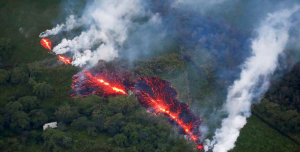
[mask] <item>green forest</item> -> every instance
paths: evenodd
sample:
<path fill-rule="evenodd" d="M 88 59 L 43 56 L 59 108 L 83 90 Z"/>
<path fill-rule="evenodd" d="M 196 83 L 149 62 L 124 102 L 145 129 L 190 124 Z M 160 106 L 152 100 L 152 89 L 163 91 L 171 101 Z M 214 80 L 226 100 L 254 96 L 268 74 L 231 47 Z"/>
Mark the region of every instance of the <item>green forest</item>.
<path fill-rule="evenodd" d="M 64 20 L 60 15 L 60 0 L 45 1 L 31 0 L 0 0 L 0 151 L 7 152 L 84 152 L 92 151 L 115 152 L 186 152 L 197 151 L 193 142 L 187 140 L 177 132 L 176 128 L 172 127 L 163 116 L 156 116 L 150 113 L 140 105 L 134 95 L 111 97 L 106 98 L 93 95 L 85 98 L 77 97 L 71 98 L 72 88 L 72 76 L 83 69 L 70 65 L 58 64 L 57 58 L 39 45 L 40 38 L 37 36 L 46 29 L 52 28 L 52 20 Z M 227 87 L 237 75 L 231 77 L 227 79 L 220 79 L 217 75 L 218 66 L 234 67 L 240 64 L 241 59 L 231 60 L 241 55 L 231 52 L 232 48 L 226 48 L 227 52 L 223 52 L 229 59 L 225 61 L 215 57 L 219 53 L 213 52 L 219 43 L 201 49 L 201 55 L 197 56 L 191 55 L 196 52 L 187 50 L 204 44 L 192 44 L 172 46 L 165 52 L 146 59 L 135 60 L 132 64 L 125 60 L 118 59 L 108 62 L 102 62 L 100 66 L 94 69 L 110 71 L 123 70 L 131 73 L 131 79 L 150 76 L 156 76 L 169 81 L 178 91 L 179 100 L 198 107 L 205 106 L 205 101 L 211 100 L 221 107 Z M 242 130 L 235 147 L 231 152 L 281 152 L 285 151 L 292 152 L 299 152 L 300 145 L 300 61 L 279 79 L 272 80 L 269 89 L 260 102 L 252 106 L 252 116 L 248 118 L 248 122 Z M 222 37 L 223 43 L 236 43 L 237 49 L 241 42 L 233 41 L 223 33 L 219 33 Z M 58 122 L 56 129 L 48 128 L 43 131 L 43 125 L 50 122 Z M 184 25 L 178 25 L 182 33 L 190 34 L 198 31 L 184 31 Z M 200 115 L 205 120 L 210 121 L 210 113 Z M 211 48 L 212 53 L 208 53 L 207 48 Z M 189 16 L 184 16 L 186 21 Z M 206 136 L 211 137 L 212 133 Z M 242 33 L 242 37 L 247 34 Z"/>

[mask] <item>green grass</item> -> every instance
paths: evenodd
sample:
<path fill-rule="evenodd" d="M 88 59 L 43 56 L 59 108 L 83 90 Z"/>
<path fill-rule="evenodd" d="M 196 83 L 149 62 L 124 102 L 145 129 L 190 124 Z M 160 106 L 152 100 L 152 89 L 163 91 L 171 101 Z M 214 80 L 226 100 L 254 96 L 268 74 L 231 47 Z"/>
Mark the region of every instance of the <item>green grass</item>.
<path fill-rule="evenodd" d="M 297 145 L 297 144 L 281 134 L 263 122 L 258 118 L 256 116 L 252 115 L 248 120 L 248 121 L 246 125 L 241 131 L 240 135 L 236 144 L 236 147 L 230 152 L 299 152 L 300 150 L 300 145 Z"/>

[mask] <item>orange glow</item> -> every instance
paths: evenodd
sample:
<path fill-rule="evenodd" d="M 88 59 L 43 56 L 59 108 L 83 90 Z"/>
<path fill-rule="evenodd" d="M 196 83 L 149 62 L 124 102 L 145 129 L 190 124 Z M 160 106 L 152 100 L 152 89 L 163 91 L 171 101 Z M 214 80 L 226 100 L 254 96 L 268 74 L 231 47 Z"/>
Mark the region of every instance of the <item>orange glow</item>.
<path fill-rule="evenodd" d="M 72 88 L 79 94 L 86 96 L 94 94 L 105 97 L 119 95 L 127 95 L 127 88 L 135 92 L 135 95 L 139 102 L 143 107 L 147 108 L 147 112 L 154 114 L 155 116 L 162 115 L 166 116 L 171 124 L 175 126 L 180 129 L 180 134 L 186 134 L 189 141 L 193 141 L 195 143 L 198 150 L 203 150 L 201 135 L 199 128 L 202 123 L 202 120 L 190 110 L 188 105 L 179 101 L 177 98 L 177 91 L 171 86 L 169 82 L 162 80 L 157 77 L 147 78 L 139 78 L 131 83 L 121 79 L 117 74 L 113 73 L 109 73 L 104 71 L 98 72 L 98 74 L 92 75 L 92 72 L 85 71 L 73 76 L 73 81 Z"/>
<path fill-rule="evenodd" d="M 115 74 L 110 75 L 106 72 L 103 72 L 100 74 L 93 75 L 91 72 L 85 70 L 85 71 L 82 72 L 74 76 L 73 77 L 73 81 L 72 88 L 81 94 L 81 95 L 86 96 L 94 94 L 103 96 L 105 97 L 119 95 L 127 95 L 127 92 L 121 80 L 118 79 Z"/>
<path fill-rule="evenodd" d="M 51 43 L 49 39 L 43 38 L 40 42 L 43 47 L 51 51 L 52 49 Z"/>
<path fill-rule="evenodd" d="M 118 88 L 118 87 L 113 86 L 112 87 L 110 83 L 105 81 L 105 80 L 101 78 L 97 78 L 93 77 L 92 74 L 86 71 L 85 72 L 86 76 L 87 76 L 92 80 L 90 81 L 94 81 L 96 79 L 97 83 L 98 81 L 99 83 L 104 85 L 110 88 L 109 90 L 113 90 L 114 92 L 119 93 L 126 95 L 127 95 L 127 91 L 126 93 L 125 89 Z"/>
<path fill-rule="evenodd" d="M 61 55 L 58 55 L 59 60 L 65 63 L 66 64 L 71 64 L 72 62 L 72 60 Z"/>
<path fill-rule="evenodd" d="M 149 111 L 155 115 L 160 114 L 167 116 L 172 124 L 176 123 L 176 126 L 180 126 L 180 130 L 186 134 L 189 138 L 191 140 L 196 144 L 198 150 L 202 150 L 203 146 L 201 142 L 201 136 L 199 128 L 202 123 L 201 119 L 200 119 L 188 109 L 188 105 L 180 102 L 175 98 L 177 98 L 177 94 L 176 90 L 172 88 L 168 82 L 160 79 L 156 77 L 150 78 L 139 78 L 135 84 L 136 86 L 134 91 L 137 98 L 141 105 L 151 110 Z"/>
<path fill-rule="evenodd" d="M 202 145 L 198 145 L 197 148 L 201 150 L 205 149 L 204 148 L 204 146 Z"/>
<path fill-rule="evenodd" d="M 120 92 L 124 94 L 128 94 L 123 90 L 115 87 L 112 87 L 113 90 L 117 92 Z"/>
<path fill-rule="evenodd" d="M 152 105 L 156 112 L 157 111 L 158 113 L 162 113 L 167 115 L 174 121 L 179 125 L 182 127 L 186 134 L 188 134 L 192 140 L 196 143 L 198 149 L 203 149 L 203 147 L 202 145 L 198 145 L 196 142 L 198 139 L 198 137 L 194 135 L 192 131 L 190 131 L 192 128 L 193 127 L 187 124 L 183 124 L 185 123 L 180 119 L 178 118 L 178 114 L 170 112 L 167 108 L 169 108 L 166 106 L 165 108 L 163 104 L 159 104 L 163 102 L 160 102 L 158 99 L 157 101 L 151 98 L 150 96 L 146 94 L 146 96 L 148 96 L 148 99 L 155 105 Z"/>
<path fill-rule="evenodd" d="M 124 90 L 116 87 L 113 87 L 107 82 L 102 79 L 97 79 L 98 83 L 99 81 L 100 83 L 105 85 L 111 87 L 112 90 L 116 92 L 122 93 L 123 94 L 127 94 Z"/>
<path fill-rule="evenodd" d="M 194 133 L 190 132 L 191 126 L 188 126 L 183 123 L 184 122 L 176 117 L 178 117 L 177 115 L 179 114 L 172 113 L 168 110 L 167 109 L 166 111 L 167 107 L 165 107 L 161 104 L 158 104 L 161 102 L 158 102 L 153 99 L 149 97 L 151 102 L 154 103 L 154 109 L 158 112 L 166 114 L 170 116 L 171 119 L 172 117 L 172 121 L 173 120 L 183 128 L 187 135 L 188 134 L 192 136 L 190 137 L 194 140 L 197 140 L 197 137 L 191 134 L 193 134 Z"/>

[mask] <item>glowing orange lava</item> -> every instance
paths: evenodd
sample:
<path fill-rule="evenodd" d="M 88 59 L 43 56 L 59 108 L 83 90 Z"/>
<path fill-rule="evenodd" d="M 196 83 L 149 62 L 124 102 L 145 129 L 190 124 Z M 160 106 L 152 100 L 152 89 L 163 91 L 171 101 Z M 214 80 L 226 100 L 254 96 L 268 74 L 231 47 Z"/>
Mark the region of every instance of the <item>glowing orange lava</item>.
<path fill-rule="evenodd" d="M 149 111 L 155 115 L 162 114 L 170 118 L 171 123 L 177 124 L 182 130 L 196 145 L 199 150 L 203 150 L 203 146 L 201 143 L 201 134 L 199 128 L 203 121 L 189 109 L 188 105 L 181 102 L 177 100 L 177 91 L 173 88 L 171 86 L 169 82 L 160 79 L 156 77 L 150 78 L 140 78 L 135 82 L 134 91 L 137 98 L 141 105 L 146 108 L 151 110 Z"/>
<path fill-rule="evenodd" d="M 51 43 L 49 39 L 43 38 L 40 42 L 43 47 L 51 51 L 52 49 Z"/>
<path fill-rule="evenodd" d="M 123 94 L 127 94 L 125 90 L 112 86 L 107 82 L 104 80 L 100 78 L 98 78 L 97 81 L 100 82 L 100 83 L 105 85 L 106 86 L 110 87 L 113 91 Z"/>
<path fill-rule="evenodd" d="M 94 94 L 106 96 L 117 95 L 127 95 L 127 94 L 126 90 L 121 81 L 116 77 L 110 76 L 105 72 L 102 73 L 97 75 L 91 75 L 93 74 L 87 71 L 85 71 L 73 76 L 73 81 L 72 88 L 77 91 L 77 94 L 81 94 L 83 96 Z"/>
<path fill-rule="evenodd" d="M 190 110 L 188 105 L 182 102 L 177 99 L 177 91 L 172 87 L 170 83 L 157 77 L 147 78 L 138 78 L 131 82 L 130 83 L 126 76 L 125 79 L 121 78 L 118 74 L 114 73 L 110 73 L 103 71 L 93 72 L 95 75 L 87 71 L 85 71 L 73 76 L 73 80 L 72 89 L 76 92 L 75 95 L 80 95 L 84 97 L 94 94 L 105 97 L 119 95 L 127 95 L 127 88 L 134 92 L 137 99 L 142 106 L 146 108 L 148 112 L 150 112 L 155 115 L 162 115 L 166 116 L 171 124 L 179 129 L 179 133 L 187 135 L 188 139 L 194 142 L 198 150 L 203 150 L 204 146 L 203 148 L 201 137 L 200 127 L 202 123 L 202 120 Z"/>
<path fill-rule="evenodd" d="M 66 64 L 71 64 L 72 62 L 72 60 L 61 55 L 58 55 L 59 60 L 65 63 Z"/>
<path fill-rule="evenodd" d="M 178 115 L 180 114 L 170 112 L 170 111 L 167 106 L 164 106 L 161 101 L 152 99 L 149 95 L 144 93 L 145 96 L 149 96 L 145 98 L 147 98 L 153 103 L 152 108 L 158 113 L 160 113 L 168 115 L 170 119 L 171 119 L 177 123 L 177 124 L 181 126 L 185 133 L 190 136 L 190 138 L 194 141 L 197 146 L 198 149 L 203 150 L 203 145 L 199 144 L 198 143 L 199 139 L 200 138 L 195 135 L 194 135 L 193 131 L 190 131 L 193 129 L 193 125 L 191 124 L 185 124 L 183 120 L 178 118 Z"/>

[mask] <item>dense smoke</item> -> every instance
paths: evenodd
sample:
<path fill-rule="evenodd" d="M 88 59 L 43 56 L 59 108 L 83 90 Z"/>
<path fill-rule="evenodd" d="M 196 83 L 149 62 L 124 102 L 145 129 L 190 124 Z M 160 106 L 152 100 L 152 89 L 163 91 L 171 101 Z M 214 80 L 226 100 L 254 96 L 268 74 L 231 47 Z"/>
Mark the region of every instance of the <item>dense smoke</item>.
<path fill-rule="evenodd" d="M 60 43 L 53 48 L 53 52 L 60 54 L 71 53 L 73 56 L 73 65 L 80 66 L 87 64 L 93 66 L 100 60 L 110 61 L 118 56 L 121 49 L 123 49 L 124 42 L 127 40 L 129 35 L 133 33 L 135 29 L 138 29 L 142 26 L 154 26 L 154 27 L 160 23 L 160 19 L 158 14 L 154 14 L 146 10 L 143 6 L 142 2 L 138 0 L 125 0 L 121 1 L 115 0 L 109 1 L 91 1 L 86 7 L 83 15 L 77 18 L 73 15 L 69 16 L 64 24 L 57 25 L 57 26 L 40 34 L 40 37 L 48 37 L 52 35 L 56 35 L 62 32 L 70 32 L 79 28 L 82 30 L 78 35 L 70 39 L 66 38 L 62 39 Z"/>
<path fill-rule="evenodd" d="M 213 152 L 225 152 L 233 148 L 234 144 L 238 137 L 241 129 L 246 123 L 246 118 L 251 115 L 251 106 L 253 99 L 258 97 L 268 89 L 269 83 L 269 76 L 276 70 L 279 55 L 283 52 L 288 41 L 289 35 L 288 33 L 291 25 L 290 18 L 295 12 L 299 10 L 299 6 L 289 10 L 284 10 L 268 15 L 267 19 L 265 20 L 257 30 L 258 35 L 257 38 L 253 39 L 251 48 L 253 55 L 247 59 L 242 68 L 242 71 L 239 79 L 235 81 L 233 85 L 229 89 L 225 106 L 228 113 L 228 118 L 222 120 L 222 127 L 216 131 L 212 145 L 214 145 Z"/>

